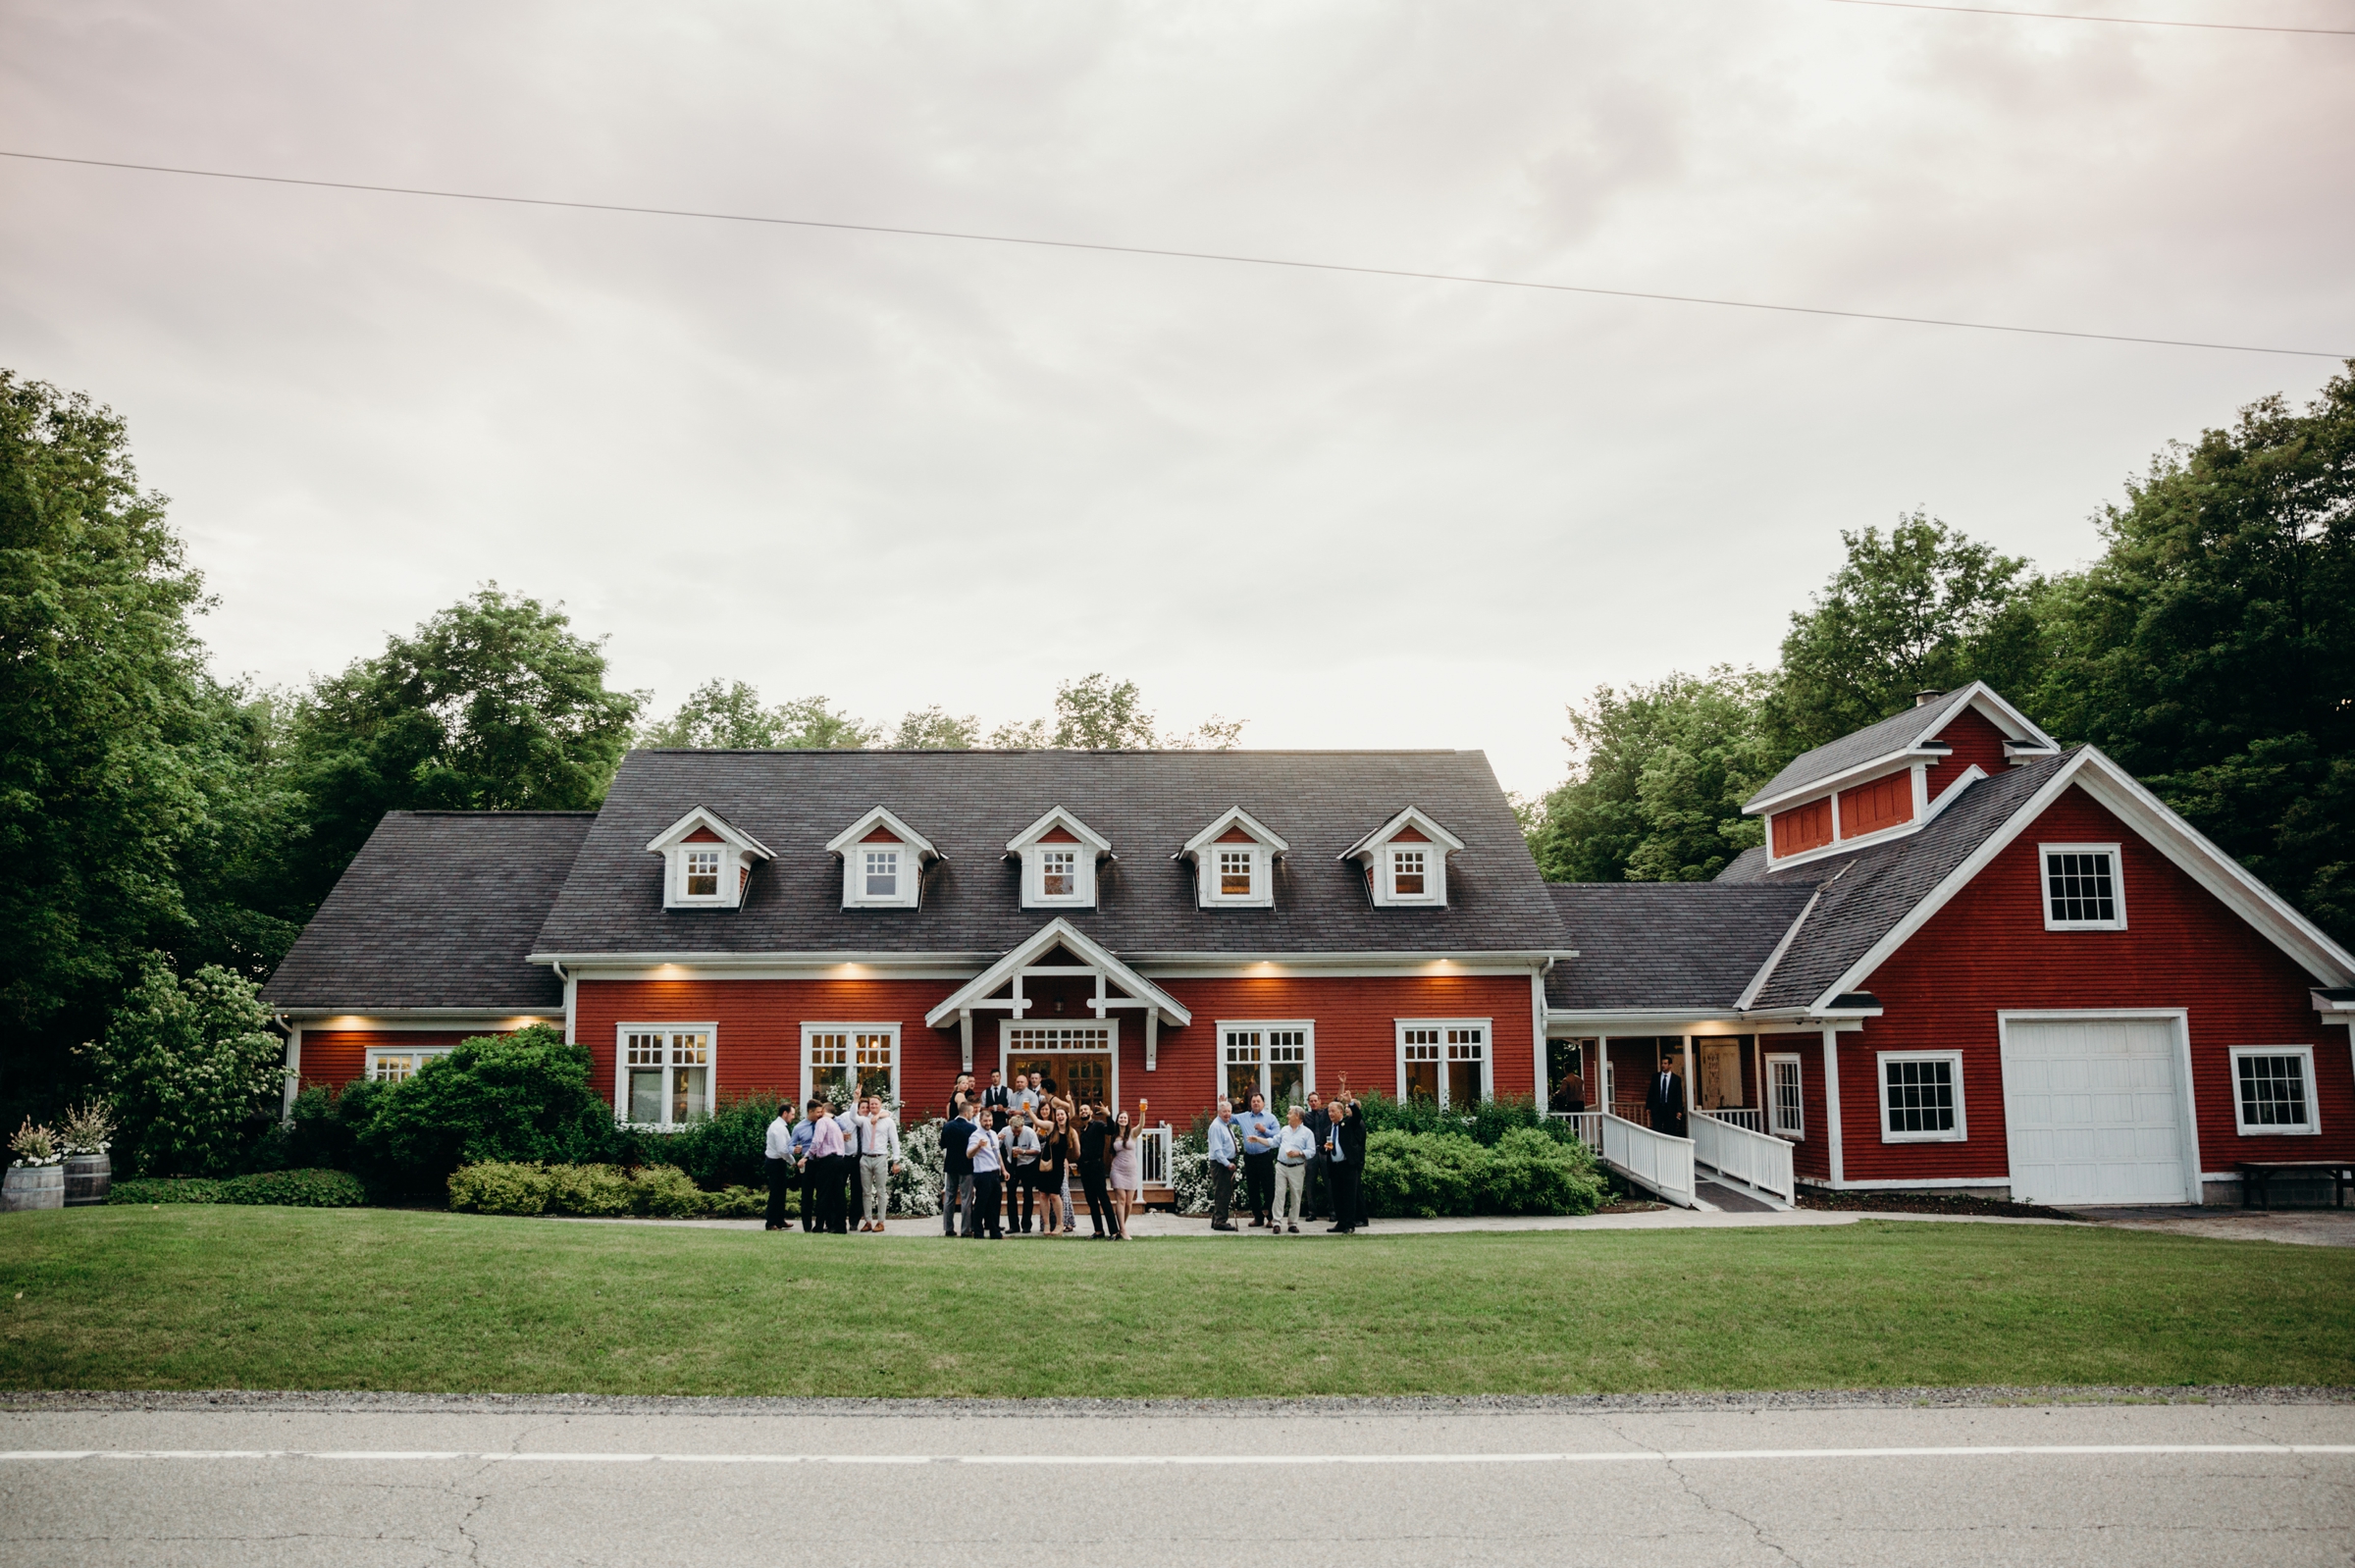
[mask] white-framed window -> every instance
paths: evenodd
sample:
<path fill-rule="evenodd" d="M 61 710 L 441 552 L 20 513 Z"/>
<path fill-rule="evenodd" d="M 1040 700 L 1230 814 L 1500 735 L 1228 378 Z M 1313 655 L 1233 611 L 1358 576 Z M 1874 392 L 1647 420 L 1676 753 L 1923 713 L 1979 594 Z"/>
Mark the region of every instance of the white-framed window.
<path fill-rule="evenodd" d="M 1767 1090 L 1768 1131 L 1774 1135 L 1794 1140 L 1805 1138 L 1805 1120 L 1801 1056 L 1794 1054 L 1768 1054 L 1765 1058 L 1768 1081 Z"/>
<path fill-rule="evenodd" d="M 1308 1093 L 1314 1086 L 1314 1025 L 1312 1019 L 1220 1022 L 1217 1033 L 1221 1044 L 1217 1093 L 1230 1099 L 1238 1110 L 1247 1109 L 1249 1095 L 1255 1091 L 1265 1097 L 1267 1109 L 1281 1118 L 1293 1102 L 1305 1106 Z"/>
<path fill-rule="evenodd" d="M 1391 899 L 1399 901 L 1423 900 L 1431 897 L 1430 854 L 1427 845 L 1392 845 L 1387 850 Z"/>
<path fill-rule="evenodd" d="M 2039 846 L 2045 927 L 2049 930 L 2115 930 L 2126 928 L 2120 852 L 2118 844 L 2047 844 Z"/>
<path fill-rule="evenodd" d="M 618 1121 L 634 1125 L 668 1128 L 708 1117 L 713 1109 L 715 1025 L 708 1023 L 625 1023 L 618 1026 L 615 1111 Z"/>
<path fill-rule="evenodd" d="M 914 908 L 919 905 L 921 865 L 918 850 L 905 843 L 880 839 L 850 845 L 843 850 L 843 903 L 846 908 Z"/>
<path fill-rule="evenodd" d="M 1066 899 L 1075 897 L 1077 892 L 1077 856 L 1074 850 L 1056 848 L 1039 851 L 1039 895 L 1046 899 Z"/>
<path fill-rule="evenodd" d="M 2313 1051 L 2311 1045 L 2235 1047 L 2230 1052 L 2237 1132 L 2242 1135 L 2306 1135 L 2320 1133 Z"/>
<path fill-rule="evenodd" d="M 804 1023 L 800 1101 L 819 1096 L 835 1104 L 847 1104 L 855 1098 L 881 1092 L 896 1103 L 899 1097 L 900 1026 L 897 1022 Z"/>
<path fill-rule="evenodd" d="M 428 1061 L 449 1056 L 452 1046 L 433 1047 L 369 1047 L 365 1054 L 365 1077 L 376 1081 L 398 1082 L 414 1075 Z"/>
<path fill-rule="evenodd" d="M 1903 1051 L 1878 1054 L 1883 1142 L 1962 1141 L 1966 1138 L 1961 1052 L 1955 1051 Z"/>
<path fill-rule="evenodd" d="M 1005 1019 L 1001 1023 L 1001 1068 L 1008 1073 L 1034 1071 L 1054 1080 L 1060 1093 L 1074 1100 L 1119 1103 L 1119 1020 L 1110 1018 L 1100 1020 L 1027 1022 Z"/>
<path fill-rule="evenodd" d="M 1224 899 L 1248 899 L 1255 895 L 1257 888 L 1257 853 L 1250 847 L 1221 846 L 1217 852 L 1217 896 Z"/>
<path fill-rule="evenodd" d="M 900 895 L 902 853 L 898 846 L 867 848 L 862 851 L 864 884 L 862 891 L 864 898 L 880 900 L 896 900 Z"/>
<path fill-rule="evenodd" d="M 1398 1082 L 1398 1098 L 1433 1101 L 1441 1106 L 1464 1106 L 1492 1097 L 1490 1051 L 1492 1019 L 1399 1019 L 1396 1023 Z"/>
<path fill-rule="evenodd" d="M 689 900 L 708 900 L 716 902 L 722 898 L 722 882 L 723 857 L 719 846 L 691 845 L 682 854 L 682 898 Z"/>

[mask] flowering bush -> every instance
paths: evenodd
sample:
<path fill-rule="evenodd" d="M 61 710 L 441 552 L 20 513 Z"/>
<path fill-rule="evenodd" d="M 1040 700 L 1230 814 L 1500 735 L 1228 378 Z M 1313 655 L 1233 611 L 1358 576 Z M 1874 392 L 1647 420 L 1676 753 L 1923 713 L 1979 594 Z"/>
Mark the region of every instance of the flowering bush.
<path fill-rule="evenodd" d="M 888 1212 L 892 1216 L 913 1217 L 936 1216 L 940 1213 L 945 1182 L 945 1168 L 938 1122 L 926 1122 L 901 1130 L 902 1168 L 890 1177 Z"/>
<path fill-rule="evenodd" d="M 1199 1130 L 1190 1130 L 1172 1138 L 1170 1178 L 1174 1199 L 1174 1210 L 1178 1215 L 1200 1216 L 1211 1213 L 1211 1188 L 1206 1134 Z"/>
<path fill-rule="evenodd" d="M 12 1135 L 9 1144 L 10 1151 L 15 1157 L 12 1163 L 16 1168 L 36 1168 L 61 1164 L 66 1155 L 57 1134 L 47 1124 L 35 1124 L 27 1118 L 18 1132 Z"/>
<path fill-rule="evenodd" d="M 65 1153 L 70 1156 L 91 1156 L 108 1153 L 116 1129 L 107 1103 L 102 1100 L 92 1100 L 78 1110 L 68 1108 L 59 1135 Z"/>
<path fill-rule="evenodd" d="M 208 965 L 183 982 L 159 956 L 150 956 L 139 981 L 116 1008 L 103 1040 L 87 1048 L 123 1121 L 128 1170 L 134 1175 L 182 1174 L 208 1176 L 229 1172 L 245 1142 L 278 1113 L 287 1075 L 284 1042 L 269 1030 L 270 1017 L 253 982 L 226 968 Z"/>

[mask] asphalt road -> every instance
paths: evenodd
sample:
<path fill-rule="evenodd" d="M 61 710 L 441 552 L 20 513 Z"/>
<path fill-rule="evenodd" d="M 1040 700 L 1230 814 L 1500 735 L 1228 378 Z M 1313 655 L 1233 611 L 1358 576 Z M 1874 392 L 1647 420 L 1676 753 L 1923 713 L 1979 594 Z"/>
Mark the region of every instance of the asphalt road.
<path fill-rule="evenodd" d="M 882 1414 L 470 1413 L 391 1410 L 0 1412 L 0 1562 L 48 1564 L 744 1564 L 867 1568 L 1180 1564 L 1295 1568 L 1457 1562 L 1680 1565 L 1799 1564 L 2344 1564 L 2355 1559 L 2355 1406 L 2291 1404 L 1620 1411 L 1449 1408 L 972 1415 L 932 1406 Z"/>

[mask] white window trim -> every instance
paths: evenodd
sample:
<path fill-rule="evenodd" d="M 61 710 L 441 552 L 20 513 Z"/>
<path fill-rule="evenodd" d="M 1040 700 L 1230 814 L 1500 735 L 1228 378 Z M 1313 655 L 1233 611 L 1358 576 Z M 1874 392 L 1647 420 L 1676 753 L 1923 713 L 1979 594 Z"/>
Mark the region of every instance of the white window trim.
<path fill-rule="evenodd" d="M 1383 897 L 1378 902 L 1400 907 L 1443 906 L 1446 901 L 1446 851 L 1444 846 L 1428 840 L 1401 842 L 1393 839 L 1381 845 L 1377 861 Z M 1419 853 L 1423 856 L 1426 890 L 1423 894 L 1401 894 L 1395 891 L 1396 873 L 1395 858 L 1400 852 Z"/>
<path fill-rule="evenodd" d="M 1096 857 L 1091 847 L 1083 842 L 1057 841 L 1030 845 L 1023 850 L 1023 902 L 1025 908 L 1093 908 L 1096 898 Z M 1070 852 L 1074 858 L 1074 892 L 1069 895 L 1051 896 L 1044 892 L 1044 856 L 1050 852 Z"/>
<path fill-rule="evenodd" d="M 901 1101 L 901 1078 L 904 1063 L 902 1024 L 896 1021 L 805 1021 L 801 1028 L 801 1047 L 799 1055 L 800 1089 L 796 1107 L 805 1107 L 813 1093 L 814 1073 L 811 1055 L 814 1037 L 823 1034 L 879 1034 L 888 1036 L 891 1042 L 890 1086 L 888 1092 L 895 1105 Z M 854 1054 L 852 1065 L 855 1082 L 857 1062 Z"/>
<path fill-rule="evenodd" d="M 1767 1129 L 1770 1135 L 1781 1137 L 1794 1142 L 1806 1140 L 1804 1085 L 1805 1070 L 1803 1057 L 1797 1053 L 1772 1052 L 1764 1054 L 1766 1079 L 1764 1090 Z M 1776 1092 L 1775 1068 L 1782 1064 L 1788 1064 L 1796 1076 L 1799 1090 L 1798 1113 L 1800 1121 L 1795 1124 L 1781 1124 L 1779 1117 L 1780 1103 Z"/>
<path fill-rule="evenodd" d="M 998 1069 L 1002 1081 L 1008 1072 L 1015 1031 L 1021 1028 L 1051 1028 L 1055 1027 L 1105 1028 L 1108 1032 L 1106 1047 L 1064 1047 L 1052 1045 L 1026 1048 L 1026 1054 L 1062 1055 L 1096 1054 L 1108 1049 L 1112 1059 L 1109 1092 L 1116 1110 L 1120 1107 L 1121 1038 L 1120 1019 L 1108 1015 L 1105 1019 L 1079 1018 L 1061 1019 L 1051 1018 L 1000 1020 Z"/>
<path fill-rule="evenodd" d="M 717 1110 L 720 1049 L 715 1021 L 641 1020 L 615 1024 L 613 1109 L 618 1125 L 660 1131 L 675 1130 L 686 1124 L 669 1123 L 635 1123 L 628 1120 L 628 1036 L 632 1033 L 704 1033 L 709 1038 L 706 1117 Z M 663 1103 L 667 1107 L 670 1097 L 666 1092 Z"/>
<path fill-rule="evenodd" d="M 1492 1018 L 1399 1018 L 1394 1020 L 1395 1096 L 1401 1103 L 1407 1099 L 1406 1031 L 1415 1028 L 1479 1028 L 1483 1030 L 1482 1050 L 1481 1099 L 1494 1098 L 1493 1075 L 1495 1064 L 1496 1040 Z M 1451 1104 L 1447 1099 L 1444 1046 L 1442 1041 L 1441 1071 L 1439 1075 L 1439 1104 L 1443 1110 Z"/>
<path fill-rule="evenodd" d="M 722 841 L 684 841 L 670 852 L 671 872 L 673 881 L 671 903 L 673 907 L 725 907 L 734 904 L 732 875 L 737 872 L 739 857 L 733 847 Z M 715 854 L 718 862 L 716 891 L 706 896 L 688 892 L 690 856 L 699 852 Z"/>
<path fill-rule="evenodd" d="M 367 1047 L 365 1051 L 363 1076 L 372 1081 L 377 1079 L 379 1059 L 386 1056 L 404 1056 L 418 1059 L 416 1065 L 411 1071 L 411 1076 L 424 1066 L 424 1059 L 445 1057 L 455 1048 L 451 1045 L 412 1047 L 384 1045 Z"/>
<path fill-rule="evenodd" d="M 2319 1135 L 2321 1129 L 2313 1046 L 2309 1044 L 2232 1047 L 2229 1051 L 2229 1089 L 2234 1113 L 2236 1133 L 2253 1137 Z M 2251 1124 L 2243 1120 L 2244 1106 L 2240 1090 L 2239 1064 L 2244 1057 L 2279 1057 L 2296 1056 L 2302 1063 L 2307 1124 L 2301 1126 Z"/>
<path fill-rule="evenodd" d="M 1875 1072 L 1879 1105 L 1881 1142 L 1889 1143 L 1967 1142 L 1966 1102 L 1962 1055 L 1960 1050 L 1917 1050 L 1913 1051 L 1884 1051 L 1876 1054 Z M 1950 1063 L 1955 1104 L 1955 1124 L 1951 1130 L 1923 1132 L 1893 1132 L 1890 1127 L 1888 1067 L 1892 1062 L 1942 1061 Z"/>
<path fill-rule="evenodd" d="M 844 879 L 843 908 L 918 908 L 920 903 L 921 856 L 916 847 L 896 839 L 891 841 L 860 842 L 848 846 L 843 855 Z M 870 851 L 896 851 L 900 861 L 898 874 L 900 891 L 889 897 L 866 894 L 864 856 Z"/>
<path fill-rule="evenodd" d="M 1228 1034 L 1230 1030 L 1271 1031 L 1278 1030 L 1299 1031 L 1304 1034 L 1303 1096 L 1317 1090 L 1314 1019 L 1238 1019 L 1218 1020 L 1215 1025 L 1214 1099 L 1226 1093 Z M 1264 1093 L 1270 1080 L 1269 1064 L 1263 1054 L 1261 1079 Z M 1275 1114 L 1279 1110 L 1271 1103 L 1268 1109 Z"/>
<path fill-rule="evenodd" d="M 2118 843 L 2051 843 L 2038 845 L 2037 856 L 2039 897 L 2044 928 L 2050 931 L 2127 930 L 2126 898 L 2123 886 L 2121 846 Z M 2054 919 L 2051 880 L 2050 855 L 2072 854 L 2107 854 L 2110 860 L 2113 900 L 2118 915 L 2112 920 L 2067 921 Z"/>
<path fill-rule="evenodd" d="M 1208 908 L 1270 907 L 1273 903 L 1271 857 L 1268 847 L 1253 841 L 1214 842 L 1201 850 L 1198 873 L 1201 893 L 1200 906 Z M 1251 869 L 1251 891 L 1245 894 L 1231 896 L 1221 891 L 1220 856 L 1238 852 L 1249 855 Z"/>

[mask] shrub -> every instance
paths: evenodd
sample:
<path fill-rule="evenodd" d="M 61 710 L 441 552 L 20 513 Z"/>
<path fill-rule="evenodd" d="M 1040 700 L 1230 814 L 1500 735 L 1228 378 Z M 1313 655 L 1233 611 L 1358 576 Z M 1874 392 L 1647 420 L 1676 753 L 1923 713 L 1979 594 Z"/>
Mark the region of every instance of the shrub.
<path fill-rule="evenodd" d="M 47 1124 L 35 1124 L 27 1117 L 19 1130 L 11 1136 L 8 1146 L 13 1165 L 19 1167 L 44 1167 L 62 1164 L 65 1158 L 65 1148 L 59 1136 Z"/>
<path fill-rule="evenodd" d="M 715 1191 L 730 1185 L 765 1186 L 765 1131 L 781 1107 L 791 1109 L 791 1097 L 774 1090 L 735 1097 L 717 1107 L 713 1115 L 674 1133 L 627 1135 L 632 1146 L 614 1152 L 634 1164 L 666 1164 L 684 1171 L 700 1188 Z"/>
<path fill-rule="evenodd" d="M 1506 1125 L 1492 1148 L 1462 1132 L 1415 1133 L 1391 1129 L 1375 1132 L 1368 1139 L 1364 1196 L 1370 1216 L 1428 1218 L 1481 1214 L 1548 1215 L 1592 1213 L 1602 1201 L 1602 1185 L 1590 1155 L 1581 1144 L 1556 1138 L 1547 1128 Z"/>
<path fill-rule="evenodd" d="M 448 1177 L 449 1204 L 452 1210 L 493 1215 L 531 1216 L 544 1214 L 600 1217 L 635 1215 L 668 1218 L 759 1218 L 765 1214 L 765 1190 L 734 1184 L 717 1193 L 703 1192 L 679 1168 L 657 1165 L 644 1167 L 633 1173 L 608 1164 L 542 1166 L 509 1162 L 488 1162 L 465 1167 Z M 788 1214 L 798 1214 L 798 1205 L 788 1199 Z"/>
<path fill-rule="evenodd" d="M 73 1156 L 89 1156 L 108 1153 L 116 1130 L 111 1109 L 104 1100 L 92 1100 L 78 1110 L 69 1106 L 59 1128 L 59 1139 L 65 1154 Z"/>
<path fill-rule="evenodd" d="M 547 1172 L 550 1183 L 547 1200 L 547 1212 L 589 1217 L 612 1217 L 632 1214 L 634 1206 L 630 1178 L 622 1168 L 603 1164 L 550 1166 Z"/>
<path fill-rule="evenodd" d="M 286 1077 L 284 1041 L 269 1031 L 270 1019 L 253 982 L 224 967 L 208 966 L 183 982 L 159 956 L 150 956 L 135 986 L 126 993 L 91 1054 L 121 1120 L 123 1164 L 130 1175 L 221 1175 L 231 1171 L 244 1145 L 278 1113 Z"/>
<path fill-rule="evenodd" d="M 453 1211 L 525 1216 L 542 1214 L 547 1209 L 551 1183 L 550 1175 L 540 1167 L 503 1162 L 487 1162 L 463 1167 L 448 1178 L 449 1206 Z"/>
<path fill-rule="evenodd" d="M 220 1203 L 225 1181 L 206 1178 L 151 1178 L 130 1177 L 112 1181 L 108 1199 L 109 1204 Z"/>
<path fill-rule="evenodd" d="M 706 1195 L 707 1201 L 706 1216 L 713 1218 L 740 1219 L 759 1219 L 764 1217 L 766 1210 L 766 1192 L 762 1190 L 741 1185 L 732 1185 L 719 1192 Z M 789 1202 L 788 1211 L 798 1214 L 798 1206 Z"/>
<path fill-rule="evenodd" d="M 507 1037 L 472 1037 L 396 1084 L 381 1085 L 356 1139 L 378 1183 L 410 1191 L 440 1187 L 462 1165 L 486 1162 L 569 1162 L 607 1154 L 613 1142 L 612 1110 L 589 1089 L 591 1059 L 586 1047 L 565 1044 L 556 1029 L 536 1024 Z"/>
<path fill-rule="evenodd" d="M 340 1171 L 313 1169 L 249 1174 L 221 1182 L 221 1203 L 329 1208 L 361 1206 L 367 1201 L 367 1191 L 359 1178 Z"/>
<path fill-rule="evenodd" d="M 1210 1214 L 1212 1205 L 1206 1131 L 1208 1117 L 1198 1117 L 1194 1128 L 1172 1138 L 1170 1179 L 1173 1195 L 1173 1210 L 1179 1215 L 1196 1216 Z"/>
<path fill-rule="evenodd" d="M 887 1214 L 902 1217 L 939 1216 L 945 1184 L 945 1168 L 939 1122 L 928 1122 L 901 1129 L 902 1169 L 890 1176 Z"/>
<path fill-rule="evenodd" d="M 687 1218 L 702 1216 L 709 1206 L 707 1197 L 685 1172 L 675 1167 L 657 1165 L 641 1168 L 629 1179 L 631 1212 L 641 1216 L 664 1218 Z"/>
<path fill-rule="evenodd" d="M 1591 1214 L 1603 1202 L 1603 1185 L 1591 1152 L 1574 1138 L 1565 1141 L 1533 1126 L 1508 1127 L 1490 1151 L 1477 1200 L 1477 1213 L 1543 1215 Z"/>

